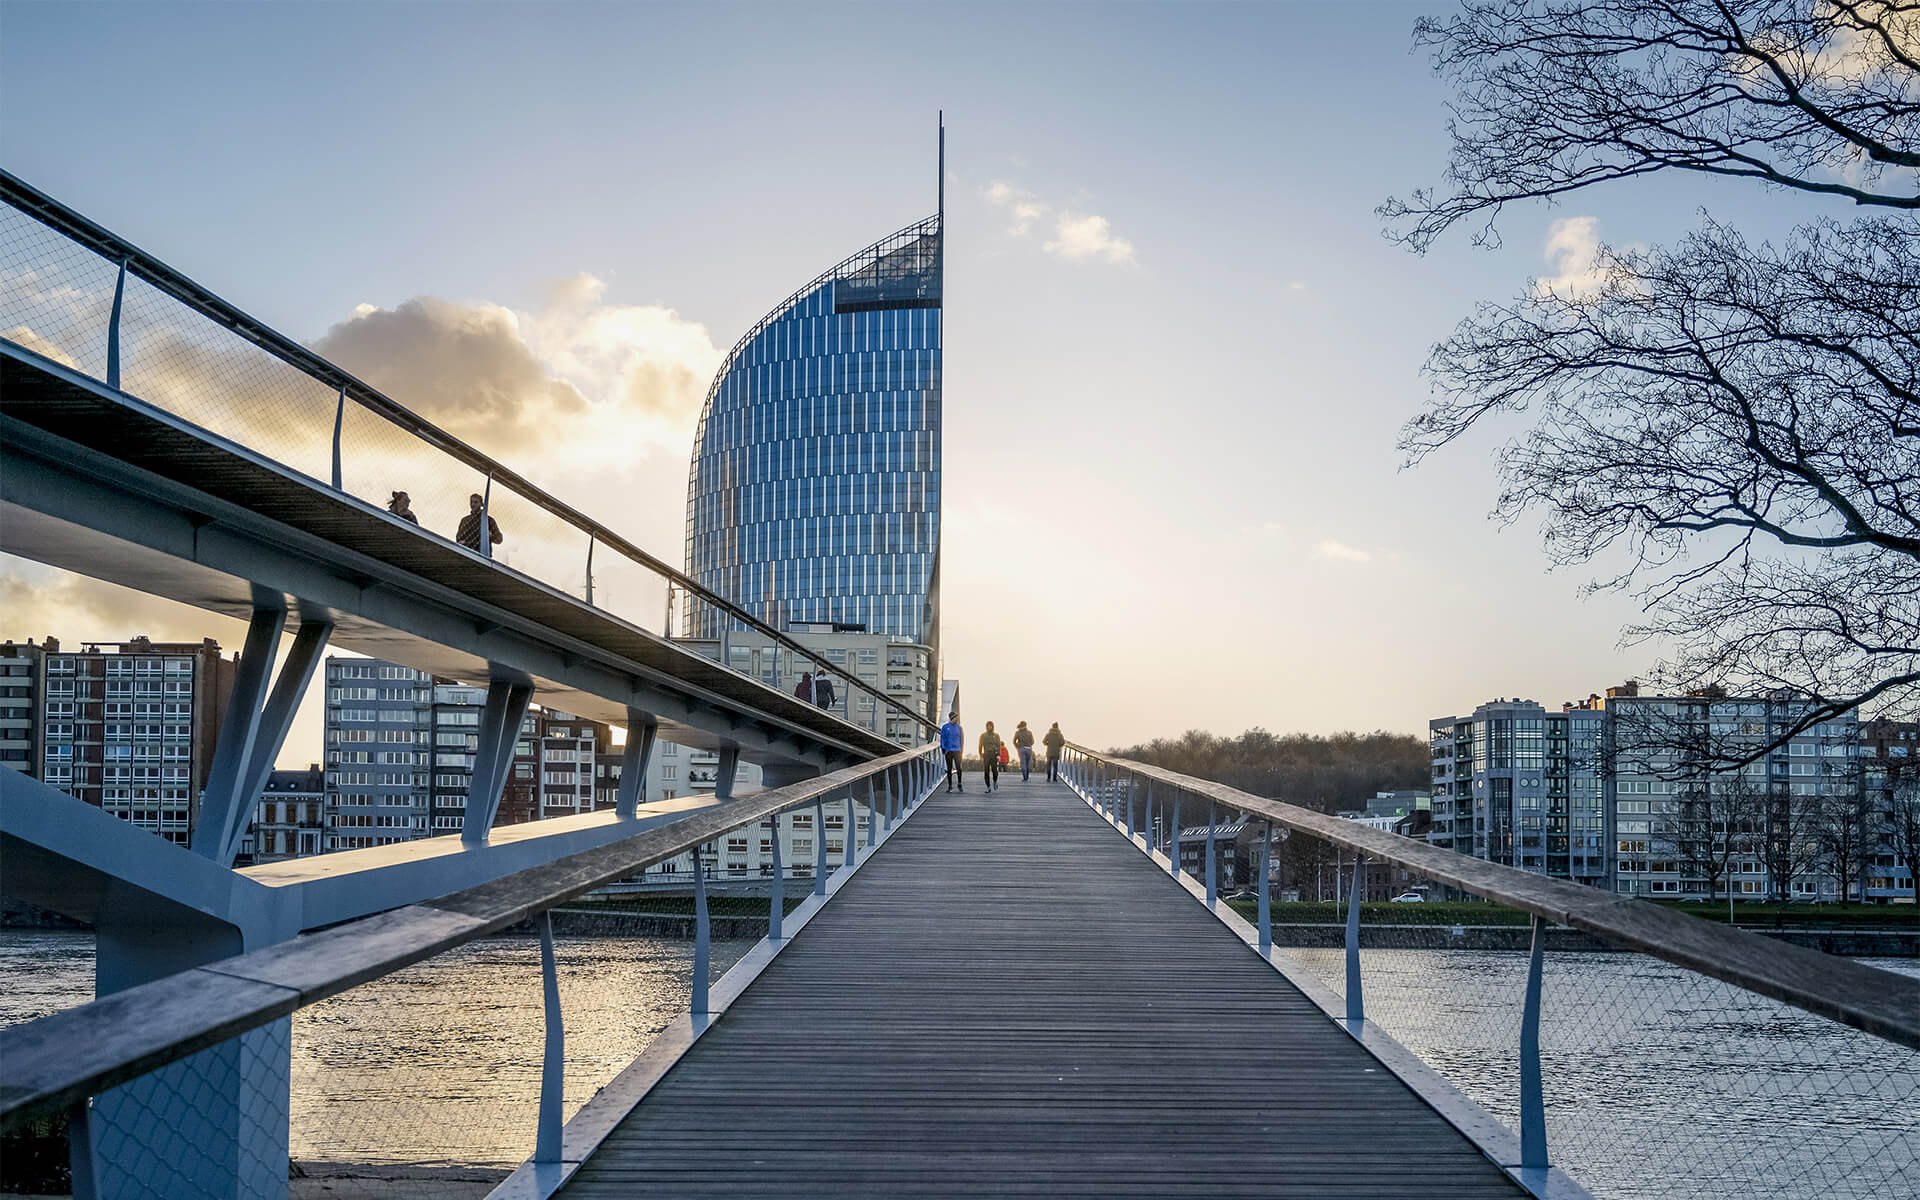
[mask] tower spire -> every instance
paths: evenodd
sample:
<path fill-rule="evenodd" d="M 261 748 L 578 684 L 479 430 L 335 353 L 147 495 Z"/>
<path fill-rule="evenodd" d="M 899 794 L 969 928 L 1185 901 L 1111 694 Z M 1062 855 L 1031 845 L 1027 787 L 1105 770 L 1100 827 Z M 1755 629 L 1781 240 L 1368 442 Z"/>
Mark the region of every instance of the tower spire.
<path fill-rule="evenodd" d="M 937 214 L 944 233 L 944 190 L 945 176 L 944 163 L 945 153 L 944 130 L 944 111 L 938 110 L 938 193 Z"/>

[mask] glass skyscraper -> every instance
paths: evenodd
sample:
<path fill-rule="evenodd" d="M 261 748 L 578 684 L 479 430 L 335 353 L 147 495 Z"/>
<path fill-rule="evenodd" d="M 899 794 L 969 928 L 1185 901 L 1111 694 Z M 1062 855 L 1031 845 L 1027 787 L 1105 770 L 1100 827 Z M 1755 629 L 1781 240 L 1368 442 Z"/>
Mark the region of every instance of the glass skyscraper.
<path fill-rule="evenodd" d="M 820 621 L 856 626 L 937 648 L 940 526 L 942 219 L 939 214 L 900 230 L 853 255 L 804 286 L 751 329 L 729 353 L 712 383 L 696 432 L 688 489 L 685 570 L 695 580 L 777 628 Z M 719 638 L 724 614 L 690 598 L 683 627 L 688 638 Z"/>

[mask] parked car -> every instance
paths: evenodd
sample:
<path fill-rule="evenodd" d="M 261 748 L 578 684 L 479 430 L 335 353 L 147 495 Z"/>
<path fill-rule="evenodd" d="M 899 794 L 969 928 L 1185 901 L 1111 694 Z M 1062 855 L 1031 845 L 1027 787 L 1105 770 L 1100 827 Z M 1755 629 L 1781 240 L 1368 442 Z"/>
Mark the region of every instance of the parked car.
<path fill-rule="evenodd" d="M 1396 903 L 1425 903 L 1425 898 L 1421 893 L 1409 891 L 1400 895 L 1393 897 L 1391 902 Z"/>

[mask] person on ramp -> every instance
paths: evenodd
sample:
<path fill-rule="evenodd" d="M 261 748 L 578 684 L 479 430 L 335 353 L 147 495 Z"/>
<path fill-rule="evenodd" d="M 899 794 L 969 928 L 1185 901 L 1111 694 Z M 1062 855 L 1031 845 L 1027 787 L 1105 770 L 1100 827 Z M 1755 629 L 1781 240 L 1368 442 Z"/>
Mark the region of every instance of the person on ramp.
<path fill-rule="evenodd" d="M 1041 740 L 1046 749 L 1047 780 L 1056 783 L 1059 779 L 1059 761 L 1066 739 L 1055 721 Z"/>
<path fill-rule="evenodd" d="M 964 792 L 964 780 L 961 765 L 964 748 L 964 734 L 956 711 L 949 713 L 947 723 L 940 727 L 939 736 L 946 769 L 946 790 L 950 793 L 956 790 L 956 783 L 959 791 Z"/>
<path fill-rule="evenodd" d="M 1003 741 L 994 730 L 993 721 L 988 721 L 979 740 L 979 749 L 986 792 L 990 793 L 995 790 L 998 780 L 1001 756 L 1004 750 Z"/>
<path fill-rule="evenodd" d="M 1029 782 L 1033 758 L 1034 736 L 1025 721 L 1020 721 L 1013 736 L 1012 740 L 1019 757 L 1022 782 Z"/>

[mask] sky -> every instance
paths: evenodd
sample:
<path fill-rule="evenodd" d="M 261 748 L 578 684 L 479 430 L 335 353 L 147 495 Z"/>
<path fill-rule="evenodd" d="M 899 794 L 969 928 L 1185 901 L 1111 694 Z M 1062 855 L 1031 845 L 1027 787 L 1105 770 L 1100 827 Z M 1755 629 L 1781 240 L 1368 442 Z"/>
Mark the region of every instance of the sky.
<path fill-rule="evenodd" d="M 1448 92 L 1409 42 L 1414 19 L 1447 4 L 650 5 L 646 4 L 40 4 L 0 3 L 0 163 L 288 334 L 312 345 L 673 563 L 681 561 L 686 469 L 699 403 L 726 348 L 782 298 L 841 258 L 936 207 L 935 112 L 948 126 L 942 650 L 971 724 L 1058 721 L 1071 738 L 1113 747 L 1180 732 L 1404 730 L 1510 695 L 1558 705 L 1650 669 L 1659 648 L 1619 644 L 1634 604 L 1584 587 L 1599 570 L 1550 571 L 1532 523 L 1491 523 L 1499 427 L 1406 470 L 1394 439 L 1429 394 L 1419 369 L 1430 348 L 1479 302 L 1505 300 L 1544 278 L 1576 286 L 1597 244 L 1660 244 L 1698 225 L 1704 210 L 1764 238 L 1816 211 L 1802 200 L 1717 181 L 1653 180 L 1506 213 L 1498 249 L 1473 248 L 1463 230 L 1420 257 L 1383 238 L 1376 205 L 1441 180 Z M 137 634 L 241 641 L 239 624 L 0 555 L 0 636 L 117 640 Z M 318 709 L 310 703 L 281 757 L 288 766 L 320 758 Z M 306 436 L 286 422 L 254 435 Z"/>

